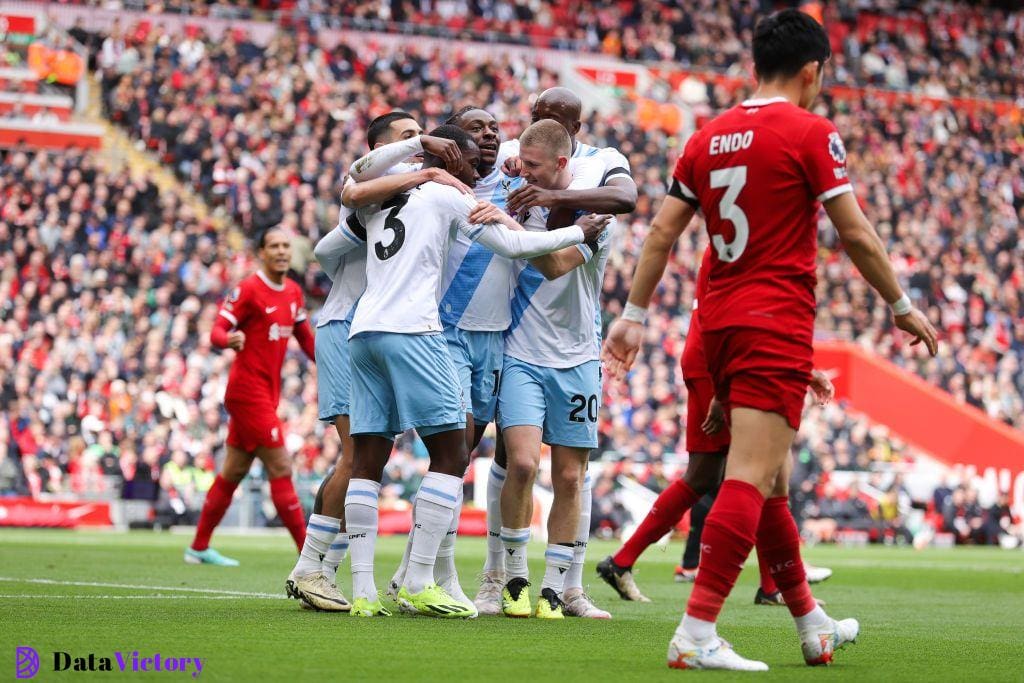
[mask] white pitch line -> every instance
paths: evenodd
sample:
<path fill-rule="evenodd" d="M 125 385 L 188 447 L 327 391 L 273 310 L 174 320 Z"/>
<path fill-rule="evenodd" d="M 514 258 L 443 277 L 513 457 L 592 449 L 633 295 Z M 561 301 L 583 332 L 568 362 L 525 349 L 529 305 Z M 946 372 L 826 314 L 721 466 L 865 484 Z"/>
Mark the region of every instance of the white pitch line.
<path fill-rule="evenodd" d="M 88 582 L 8 577 L 0 577 L 0 582 L 8 582 L 66 586 L 115 588 L 135 590 L 168 591 L 256 598 L 271 599 L 287 599 L 285 595 L 255 592 L 249 592 L 219 589 L 176 587 L 98 582 Z"/>
<path fill-rule="evenodd" d="M 229 595 L 79 595 L 57 594 L 0 594 L 0 600 L 7 599 L 81 599 L 126 600 L 130 599 L 145 600 L 173 599 L 184 600 L 233 600 L 239 598 Z M 258 599 L 276 599 L 281 596 L 266 596 Z"/>

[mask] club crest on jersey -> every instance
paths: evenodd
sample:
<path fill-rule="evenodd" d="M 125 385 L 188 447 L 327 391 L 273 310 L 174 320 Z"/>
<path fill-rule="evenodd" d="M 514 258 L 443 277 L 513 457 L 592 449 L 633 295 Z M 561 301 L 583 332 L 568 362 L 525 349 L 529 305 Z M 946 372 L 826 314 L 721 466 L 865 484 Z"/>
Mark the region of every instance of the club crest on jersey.
<path fill-rule="evenodd" d="M 240 295 L 240 287 L 235 287 L 230 293 L 228 297 L 227 301 L 231 303 L 239 301 Z"/>
<path fill-rule="evenodd" d="M 838 163 L 842 164 L 846 162 L 846 149 L 838 132 L 833 132 L 829 134 L 828 141 L 828 148 L 830 156 Z"/>
<path fill-rule="evenodd" d="M 277 341 L 289 338 L 292 334 L 292 326 L 279 325 L 278 323 L 275 323 L 270 326 L 268 334 L 268 339 L 271 341 Z"/>

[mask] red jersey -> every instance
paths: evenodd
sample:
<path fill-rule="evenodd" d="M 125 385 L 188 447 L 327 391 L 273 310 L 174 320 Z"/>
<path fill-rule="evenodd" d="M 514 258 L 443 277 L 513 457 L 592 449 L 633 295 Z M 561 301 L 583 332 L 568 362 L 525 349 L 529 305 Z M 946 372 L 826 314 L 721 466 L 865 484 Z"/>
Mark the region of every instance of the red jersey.
<path fill-rule="evenodd" d="M 707 366 L 698 313 L 700 304 L 708 289 L 709 275 L 712 249 L 708 248 L 705 252 L 697 274 L 693 310 L 681 360 L 681 367 L 685 379 L 703 378 L 711 376 Z"/>
<path fill-rule="evenodd" d="M 830 121 L 796 106 L 781 98 L 749 100 L 715 118 L 690 138 L 674 170 L 670 193 L 703 210 L 711 241 L 712 255 L 708 293 L 700 299 L 699 317 L 702 329 L 710 332 L 732 327 L 752 327 L 812 339 L 815 311 L 817 220 L 820 202 L 852 190 L 846 170 L 846 152 L 838 132 Z"/>
<path fill-rule="evenodd" d="M 307 319 L 302 290 L 298 284 L 287 278 L 279 285 L 270 280 L 261 270 L 241 281 L 221 306 L 219 315 L 231 323 L 232 327 L 245 333 L 245 343 L 231 367 L 225 400 L 249 403 L 263 403 L 268 401 L 276 407 L 279 400 L 282 368 L 289 340 L 295 327 Z"/>

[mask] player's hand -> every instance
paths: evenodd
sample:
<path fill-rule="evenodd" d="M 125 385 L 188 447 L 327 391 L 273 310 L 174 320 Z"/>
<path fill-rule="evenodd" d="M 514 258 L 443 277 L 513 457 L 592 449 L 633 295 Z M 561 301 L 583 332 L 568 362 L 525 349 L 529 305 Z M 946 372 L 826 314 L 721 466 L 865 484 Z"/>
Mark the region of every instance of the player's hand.
<path fill-rule="evenodd" d="M 445 139 L 423 134 L 420 138 L 424 151 L 429 153 L 441 159 L 445 162 L 446 168 L 450 173 L 456 173 L 460 170 L 462 162 L 462 155 L 458 145 L 454 140 Z"/>
<path fill-rule="evenodd" d="M 900 329 L 914 337 L 911 347 L 923 342 L 926 344 L 930 355 L 934 357 L 937 353 L 938 348 L 937 341 L 937 332 L 922 312 L 914 307 L 907 315 L 895 316 L 895 324 Z"/>
<path fill-rule="evenodd" d="M 822 371 L 814 369 L 811 374 L 810 388 L 814 395 L 817 402 L 820 406 L 825 406 L 834 398 L 835 392 L 835 388 L 829 377 Z"/>
<path fill-rule="evenodd" d="M 634 362 L 643 339 L 644 327 L 641 323 L 619 318 L 614 321 L 610 327 L 602 348 L 602 360 L 608 373 L 614 378 L 622 379 L 631 368 Z"/>
<path fill-rule="evenodd" d="M 717 433 L 725 427 L 726 422 L 724 409 L 717 397 L 713 397 L 709 405 L 707 417 L 701 426 L 701 430 L 707 435 L 712 435 Z"/>
<path fill-rule="evenodd" d="M 473 224 L 482 224 L 499 223 L 504 224 L 509 217 L 504 211 L 490 202 L 484 201 L 479 201 L 468 217 L 469 222 Z"/>
<path fill-rule="evenodd" d="M 228 333 L 228 347 L 237 351 L 240 351 L 244 348 L 246 337 L 245 333 L 239 330 Z"/>
<path fill-rule="evenodd" d="M 511 177 L 517 177 L 521 174 L 522 164 L 520 157 L 516 156 L 511 156 L 506 159 L 502 166 L 502 173 Z"/>
<path fill-rule="evenodd" d="M 576 223 L 583 231 L 584 235 L 584 242 L 591 242 L 600 236 L 613 216 L 608 214 L 590 214 L 580 218 Z"/>
<path fill-rule="evenodd" d="M 453 187 L 461 192 L 469 195 L 473 195 L 473 190 L 467 185 L 447 171 L 436 167 L 434 168 L 425 169 L 428 180 Z"/>
<path fill-rule="evenodd" d="M 509 193 L 506 204 L 509 213 L 516 214 L 532 207 L 552 207 L 556 205 L 558 200 L 556 191 L 545 189 L 533 184 L 527 184 Z"/>

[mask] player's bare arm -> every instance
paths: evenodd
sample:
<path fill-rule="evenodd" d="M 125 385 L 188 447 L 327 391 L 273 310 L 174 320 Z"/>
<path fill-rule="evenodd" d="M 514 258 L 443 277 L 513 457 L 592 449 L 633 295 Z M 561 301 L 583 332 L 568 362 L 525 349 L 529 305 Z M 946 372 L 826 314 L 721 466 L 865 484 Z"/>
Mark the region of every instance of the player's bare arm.
<path fill-rule="evenodd" d="M 692 205 L 674 196 L 666 196 L 653 221 L 651 230 L 644 242 L 642 253 L 635 272 L 626 308 L 637 313 L 632 319 L 624 314 L 611 324 L 602 351 L 602 359 L 608 372 L 614 377 L 620 378 L 631 368 L 641 344 L 643 332 L 643 312 L 647 309 L 654 291 L 663 275 L 674 244 L 689 224 L 696 210 Z"/>
<path fill-rule="evenodd" d="M 853 194 L 848 192 L 824 202 L 824 208 L 836 228 L 844 248 L 859 271 L 873 288 L 893 307 L 896 326 L 914 337 L 913 345 L 924 343 L 933 357 L 937 352 L 937 332 L 921 311 L 911 305 L 905 296 L 880 238 L 864 214 Z"/>
<path fill-rule="evenodd" d="M 427 168 L 412 172 L 389 175 L 361 182 L 349 182 L 345 184 L 342 194 L 342 202 L 346 207 L 354 209 L 381 203 L 395 196 L 427 182 L 435 182 L 453 187 L 465 193 L 472 193 L 471 188 L 442 168 Z"/>
<path fill-rule="evenodd" d="M 510 211 L 518 212 L 531 207 L 560 207 L 569 209 L 590 211 L 598 213 L 623 214 L 632 212 L 635 208 L 638 194 L 636 183 L 630 178 L 618 177 L 608 181 L 606 185 L 591 189 L 546 189 L 530 184 L 524 186 L 509 194 L 508 205 Z"/>

